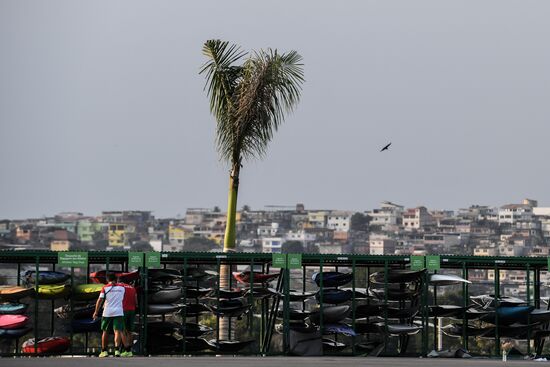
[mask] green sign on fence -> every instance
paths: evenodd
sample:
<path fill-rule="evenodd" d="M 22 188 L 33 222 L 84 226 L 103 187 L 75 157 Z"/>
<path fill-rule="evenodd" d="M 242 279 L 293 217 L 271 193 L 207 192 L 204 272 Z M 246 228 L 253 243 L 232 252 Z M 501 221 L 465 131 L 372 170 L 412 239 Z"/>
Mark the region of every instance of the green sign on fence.
<path fill-rule="evenodd" d="M 72 252 L 58 252 L 58 265 L 62 267 L 76 267 L 78 268 L 87 267 L 88 263 L 88 252 Z"/>
<path fill-rule="evenodd" d="M 146 255 L 145 264 L 147 268 L 160 268 L 161 266 L 161 254 L 158 252 L 146 252 L 145 255 Z"/>
<path fill-rule="evenodd" d="M 129 252 L 128 255 L 128 267 L 143 267 L 144 263 L 144 253 L 142 252 Z"/>
<path fill-rule="evenodd" d="M 430 255 L 426 257 L 426 266 L 428 270 L 440 270 L 440 255 Z"/>
<path fill-rule="evenodd" d="M 300 269 L 302 266 L 302 254 L 289 254 L 287 255 L 288 263 L 288 268 L 291 269 Z"/>
<path fill-rule="evenodd" d="M 275 268 L 285 268 L 286 266 L 286 254 L 274 253 L 272 255 L 272 267 Z"/>
<path fill-rule="evenodd" d="M 425 257 L 423 256 L 410 256 L 410 266 L 411 270 L 419 270 L 424 269 L 425 265 Z"/>
<path fill-rule="evenodd" d="M 550 257 L 548 257 L 547 259 L 548 265 L 547 263 L 547 268 L 550 272 Z"/>

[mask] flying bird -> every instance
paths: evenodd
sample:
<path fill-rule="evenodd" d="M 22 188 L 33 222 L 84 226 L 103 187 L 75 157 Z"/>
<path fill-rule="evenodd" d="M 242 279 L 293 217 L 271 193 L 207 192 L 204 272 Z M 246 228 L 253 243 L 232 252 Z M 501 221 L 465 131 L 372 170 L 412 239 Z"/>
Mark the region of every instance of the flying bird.
<path fill-rule="evenodd" d="M 390 141 L 390 143 L 383 147 L 380 151 L 381 152 L 387 150 L 389 150 L 389 148 L 392 143 Z"/>

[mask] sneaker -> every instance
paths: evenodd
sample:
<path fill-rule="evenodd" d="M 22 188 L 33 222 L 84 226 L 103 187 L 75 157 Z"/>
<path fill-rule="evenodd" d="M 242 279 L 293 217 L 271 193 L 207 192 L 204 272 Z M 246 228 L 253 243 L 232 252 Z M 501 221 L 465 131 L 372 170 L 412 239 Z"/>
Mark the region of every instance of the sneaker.
<path fill-rule="evenodd" d="M 133 357 L 133 353 L 130 351 L 125 351 L 121 353 L 121 357 Z"/>
<path fill-rule="evenodd" d="M 114 355 L 115 357 L 119 357 L 121 356 L 121 352 L 119 350 L 115 350 Z"/>
<path fill-rule="evenodd" d="M 101 358 L 108 357 L 109 355 L 107 351 L 103 351 L 99 354 L 99 358 Z"/>

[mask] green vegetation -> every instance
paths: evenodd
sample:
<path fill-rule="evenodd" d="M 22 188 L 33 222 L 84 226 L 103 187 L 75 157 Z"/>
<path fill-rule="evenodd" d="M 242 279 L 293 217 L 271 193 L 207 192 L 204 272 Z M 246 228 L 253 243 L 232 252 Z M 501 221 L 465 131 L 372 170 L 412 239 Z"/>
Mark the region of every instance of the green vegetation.
<path fill-rule="evenodd" d="M 149 242 L 145 241 L 136 241 L 135 243 L 131 245 L 131 251 L 140 252 L 147 252 L 154 251 L 153 247 L 151 246 Z"/>
<path fill-rule="evenodd" d="M 351 230 L 362 231 L 368 231 L 368 225 L 370 221 L 370 217 L 359 212 L 357 212 L 352 215 L 351 220 Z"/>
<path fill-rule="evenodd" d="M 185 240 L 185 251 L 196 252 L 207 252 L 219 248 L 215 241 L 207 238 L 199 237 L 192 237 Z"/>
<path fill-rule="evenodd" d="M 318 253 L 318 247 L 314 244 L 309 244 L 305 245 L 300 241 L 293 240 L 291 241 L 287 241 L 282 244 L 281 252 L 284 253 Z"/>

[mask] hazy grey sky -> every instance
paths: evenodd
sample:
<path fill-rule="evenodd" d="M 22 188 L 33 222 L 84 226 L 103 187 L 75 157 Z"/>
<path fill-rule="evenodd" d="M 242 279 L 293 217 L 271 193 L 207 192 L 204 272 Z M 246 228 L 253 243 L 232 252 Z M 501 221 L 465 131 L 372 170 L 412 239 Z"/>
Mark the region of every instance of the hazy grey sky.
<path fill-rule="evenodd" d="M 38 2 L 2 0 L 0 6 L 0 217 L 17 218 L 55 214 L 60 211 L 80 211 L 97 215 L 101 210 L 150 209 L 158 216 L 173 216 L 189 207 L 226 206 L 228 167 L 219 161 L 214 144 L 215 121 L 209 113 L 203 78 L 197 73 L 204 60 L 200 50 L 206 39 L 219 38 L 240 44 L 245 49 L 273 47 L 283 51 L 295 49 L 304 57 L 306 78 L 302 102 L 278 132 L 264 161 L 246 164 L 242 173 L 239 205 L 294 204 L 301 201 L 309 208 L 369 209 L 388 199 L 409 206 L 423 204 L 433 208 L 458 208 L 474 203 L 497 205 L 530 197 L 548 205 L 550 137 L 550 1 L 438 1 L 295 1 L 56 1 Z M 388 141 L 394 142 L 389 152 L 378 152 Z"/>

